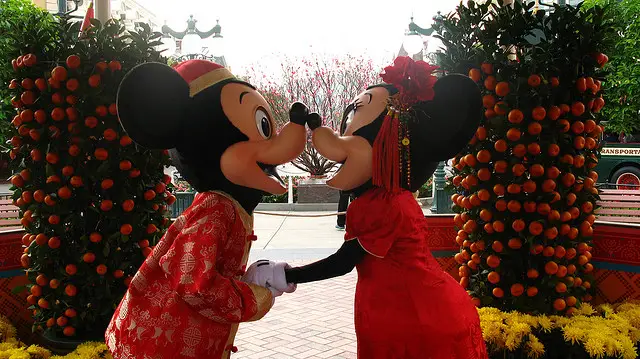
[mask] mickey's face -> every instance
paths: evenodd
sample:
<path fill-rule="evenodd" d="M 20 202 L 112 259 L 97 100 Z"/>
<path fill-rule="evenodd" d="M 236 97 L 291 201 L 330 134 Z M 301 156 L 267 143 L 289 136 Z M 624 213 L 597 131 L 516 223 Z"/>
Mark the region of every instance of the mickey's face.
<path fill-rule="evenodd" d="M 370 180 L 372 176 L 373 149 L 373 143 L 379 131 L 381 120 L 385 113 L 390 94 L 386 87 L 379 86 L 370 88 L 355 97 L 354 101 L 346 108 L 340 128 L 340 137 L 327 127 L 321 127 L 313 131 L 313 144 L 320 154 L 332 161 L 342 163 L 342 167 L 326 183 L 332 187 L 347 191 L 355 189 Z"/>
<path fill-rule="evenodd" d="M 285 125 L 279 134 L 276 133 L 272 110 L 262 95 L 250 86 L 242 83 L 227 83 L 222 89 L 220 99 L 222 109 L 231 124 L 246 136 L 248 140 L 233 144 L 225 150 L 220 159 L 220 167 L 225 177 L 235 184 L 275 194 L 285 193 L 286 189 L 275 171 L 275 166 L 290 161 L 302 152 L 306 137 L 306 132 L 304 126 L 292 123 Z"/>

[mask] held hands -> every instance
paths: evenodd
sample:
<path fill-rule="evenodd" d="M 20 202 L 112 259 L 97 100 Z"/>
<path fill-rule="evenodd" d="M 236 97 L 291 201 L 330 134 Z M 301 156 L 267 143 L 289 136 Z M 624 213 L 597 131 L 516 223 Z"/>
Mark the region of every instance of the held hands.
<path fill-rule="evenodd" d="M 319 114 L 315 113 L 310 113 L 308 107 L 304 104 L 300 102 L 295 102 L 291 107 L 289 112 L 290 122 L 292 122 L 303 126 L 307 124 L 311 130 L 313 130 L 318 127 L 320 127 L 322 122 Z"/>
<path fill-rule="evenodd" d="M 281 262 L 277 263 L 266 260 L 259 260 L 250 266 L 243 277 L 243 281 L 265 287 L 271 290 L 274 297 L 280 296 L 284 293 L 291 293 L 295 291 L 297 286 L 286 282 L 285 268 L 290 266 L 286 263 Z"/>

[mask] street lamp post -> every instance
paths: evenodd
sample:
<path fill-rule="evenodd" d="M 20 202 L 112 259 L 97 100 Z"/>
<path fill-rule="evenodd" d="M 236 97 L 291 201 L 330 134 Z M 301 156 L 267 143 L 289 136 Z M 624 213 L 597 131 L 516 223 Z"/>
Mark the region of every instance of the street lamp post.
<path fill-rule="evenodd" d="M 451 213 L 451 200 L 444 190 L 445 182 L 445 177 L 444 162 L 440 162 L 437 167 L 434 173 L 432 186 L 433 200 L 431 212 L 439 214 L 446 213 Z M 419 26 L 413 21 L 413 17 L 411 17 L 408 30 L 405 34 L 405 39 L 403 43 L 403 47 L 411 57 L 419 56 L 421 60 L 424 56 L 425 47 L 422 36 L 430 37 L 434 33 L 434 28 L 423 28 Z M 439 11 L 437 17 L 442 17 Z M 427 43 L 430 41 L 428 38 Z"/>
<path fill-rule="evenodd" d="M 222 42 L 221 27 L 218 20 L 213 28 L 207 31 L 200 31 L 196 26 L 197 20 L 191 15 L 187 22 L 187 28 L 182 31 L 176 31 L 172 29 L 167 25 L 163 25 L 161 30 L 164 35 L 163 42 L 167 47 L 175 49 L 175 43 L 171 44 L 174 39 L 179 39 L 182 41 L 181 46 L 181 53 L 176 60 L 181 61 L 183 60 L 199 58 L 212 60 L 221 65 L 226 67 L 227 65 L 222 52 Z M 208 46 L 203 46 L 207 38 L 209 43 Z M 202 51 L 205 47 L 207 51 Z"/>

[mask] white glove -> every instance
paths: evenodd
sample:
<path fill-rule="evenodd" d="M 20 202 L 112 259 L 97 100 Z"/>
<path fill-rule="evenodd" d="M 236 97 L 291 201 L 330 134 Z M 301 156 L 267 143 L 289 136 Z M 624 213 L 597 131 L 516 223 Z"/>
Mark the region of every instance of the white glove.
<path fill-rule="evenodd" d="M 286 282 L 285 268 L 289 268 L 288 264 L 283 262 L 277 263 L 265 260 L 259 260 L 251 265 L 246 271 L 245 275 L 243 276 L 243 280 L 246 282 L 252 283 L 282 292 L 291 293 L 295 291 L 297 287 L 295 284 L 290 284 Z"/>

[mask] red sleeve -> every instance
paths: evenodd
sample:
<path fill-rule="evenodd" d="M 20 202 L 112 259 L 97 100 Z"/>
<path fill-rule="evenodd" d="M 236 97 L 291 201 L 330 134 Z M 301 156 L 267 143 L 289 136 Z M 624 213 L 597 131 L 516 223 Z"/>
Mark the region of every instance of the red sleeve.
<path fill-rule="evenodd" d="M 159 264 L 179 296 L 189 305 L 205 317 L 218 322 L 231 322 L 235 323 L 258 319 L 264 315 L 270 308 L 272 304 L 271 294 L 268 289 L 250 285 L 231 278 L 223 276 L 216 271 L 216 259 L 218 255 L 218 251 L 226 241 L 233 220 L 230 216 L 229 203 L 219 202 L 210 207 L 200 209 L 198 214 L 190 217 L 166 254 L 160 258 Z"/>
<path fill-rule="evenodd" d="M 402 228 L 402 212 L 397 204 L 393 199 L 393 196 L 377 196 L 373 198 L 366 197 L 358 199 L 351 204 L 347 211 L 347 216 L 345 240 L 358 240 L 363 249 L 372 255 L 381 258 L 385 256 L 396 240 L 400 237 Z"/>

